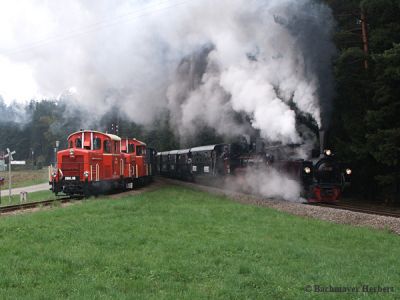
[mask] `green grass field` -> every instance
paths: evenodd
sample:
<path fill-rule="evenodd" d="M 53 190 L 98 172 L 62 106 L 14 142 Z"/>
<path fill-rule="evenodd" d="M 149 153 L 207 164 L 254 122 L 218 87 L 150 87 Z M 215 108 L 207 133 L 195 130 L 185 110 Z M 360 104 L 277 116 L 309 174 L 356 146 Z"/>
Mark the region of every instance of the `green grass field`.
<path fill-rule="evenodd" d="M 269 209 L 235 203 L 223 198 L 178 187 L 167 187 L 156 191 L 115 199 L 86 200 L 76 205 L 14 216 L 0 217 L 0 299 L 26 298 L 49 299 L 70 297 L 83 299 L 104 298 L 127 299 L 197 299 L 201 298 L 246 299 L 351 299 L 368 297 L 368 299 L 400 298 L 400 237 L 386 232 L 334 224 L 290 215 Z M 357 287 L 366 284 L 373 286 L 393 286 L 396 292 L 388 294 L 347 294 L 327 293 L 323 294 L 304 292 L 305 285 L 313 285 Z"/>
<path fill-rule="evenodd" d="M 28 198 L 26 202 L 32 202 L 46 200 L 56 199 L 56 197 L 51 191 L 47 190 L 45 191 L 40 191 L 36 192 L 28 193 Z M 11 202 L 8 196 L 8 190 L 3 190 L 2 193 L 1 201 L 0 206 L 4 206 L 16 204 L 22 203 L 20 201 L 20 195 L 13 195 L 11 198 Z"/>
<path fill-rule="evenodd" d="M 43 183 L 48 182 L 48 168 L 43 168 L 39 170 L 12 170 L 12 187 L 15 188 L 22 187 L 39 184 Z M 4 172 L 0 172 L 0 177 L 5 178 L 4 185 L 1 190 L 8 189 L 8 182 L 9 176 L 8 171 Z"/>

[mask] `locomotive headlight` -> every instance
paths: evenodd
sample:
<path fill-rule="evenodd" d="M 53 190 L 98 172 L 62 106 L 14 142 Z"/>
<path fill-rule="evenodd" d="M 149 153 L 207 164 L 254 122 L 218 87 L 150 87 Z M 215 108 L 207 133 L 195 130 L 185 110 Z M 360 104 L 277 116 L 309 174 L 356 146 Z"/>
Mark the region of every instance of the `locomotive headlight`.
<path fill-rule="evenodd" d="M 87 171 L 85 171 L 84 174 L 85 177 L 88 177 L 89 176 L 89 172 Z"/>
<path fill-rule="evenodd" d="M 345 171 L 347 175 L 351 175 L 352 174 L 352 170 L 349 168 L 348 167 Z"/>
<path fill-rule="evenodd" d="M 72 149 L 70 149 L 69 154 L 70 152 L 70 156 L 74 156 L 74 150 Z"/>
<path fill-rule="evenodd" d="M 311 168 L 310 167 L 306 167 L 305 166 L 304 171 L 306 174 L 310 174 L 311 172 Z"/>
<path fill-rule="evenodd" d="M 55 170 L 52 174 L 52 177 L 55 178 L 56 178 L 57 174 L 57 172 Z"/>
<path fill-rule="evenodd" d="M 325 152 L 326 155 L 328 156 L 332 155 L 332 151 L 330 149 L 326 149 Z"/>

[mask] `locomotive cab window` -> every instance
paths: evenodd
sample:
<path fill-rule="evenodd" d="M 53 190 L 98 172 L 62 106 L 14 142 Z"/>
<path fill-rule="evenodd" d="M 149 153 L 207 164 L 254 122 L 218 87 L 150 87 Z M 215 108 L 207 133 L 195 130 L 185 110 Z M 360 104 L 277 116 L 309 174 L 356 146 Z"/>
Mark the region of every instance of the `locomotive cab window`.
<path fill-rule="evenodd" d="M 93 150 L 101 150 L 101 139 L 97 137 L 98 138 L 94 138 L 93 143 Z"/>
<path fill-rule="evenodd" d="M 73 148 L 73 142 L 71 140 L 69 143 L 69 148 Z"/>
<path fill-rule="evenodd" d="M 140 147 L 136 147 L 136 155 L 140 156 L 143 155 L 143 147 L 139 146 Z"/>
<path fill-rule="evenodd" d="M 129 144 L 128 147 L 128 153 L 134 153 L 135 151 L 135 145 L 133 144 Z"/>
<path fill-rule="evenodd" d="M 105 140 L 103 144 L 104 153 L 111 153 L 111 144 L 109 140 Z"/>
<path fill-rule="evenodd" d="M 119 142 L 114 141 L 113 144 L 114 145 L 113 149 L 114 153 L 119 153 Z"/>
<path fill-rule="evenodd" d="M 82 140 L 79 138 L 78 137 L 75 141 L 75 147 L 78 148 L 82 148 Z"/>

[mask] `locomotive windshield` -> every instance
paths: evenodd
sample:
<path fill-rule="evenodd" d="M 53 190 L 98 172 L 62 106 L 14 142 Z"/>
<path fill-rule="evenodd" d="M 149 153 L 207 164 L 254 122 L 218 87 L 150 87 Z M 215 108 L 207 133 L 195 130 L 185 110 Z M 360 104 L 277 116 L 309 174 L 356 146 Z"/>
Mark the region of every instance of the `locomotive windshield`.
<path fill-rule="evenodd" d="M 103 144 L 104 144 L 103 149 L 104 147 L 104 152 L 107 153 L 111 153 L 111 145 L 109 140 L 105 140 Z"/>
<path fill-rule="evenodd" d="M 95 138 L 93 141 L 93 150 L 100 150 L 101 148 L 101 139 L 99 138 Z"/>

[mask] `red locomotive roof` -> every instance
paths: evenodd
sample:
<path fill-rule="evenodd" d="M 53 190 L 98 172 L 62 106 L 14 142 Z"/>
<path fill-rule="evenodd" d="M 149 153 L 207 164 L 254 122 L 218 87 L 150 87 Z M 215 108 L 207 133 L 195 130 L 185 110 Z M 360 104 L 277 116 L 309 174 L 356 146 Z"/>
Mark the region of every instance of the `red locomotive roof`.
<path fill-rule="evenodd" d="M 134 144 L 138 144 L 141 145 L 146 146 L 146 143 L 142 142 L 143 141 L 138 140 L 135 138 L 128 138 L 125 137 L 121 139 L 124 140 L 128 139 L 129 141 L 133 141 L 136 143 Z"/>
<path fill-rule="evenodd" d="M 81 131 L 78 131 L 73 133 L 69 135 L 67 139 L 69 140 L 71 136 L 76 135 L 74 134 L 89 133 L 95 133 L 107 136 L 112 140 L 117 141 L 121 141 L 121 138 L 115 135 L 101 132 L 97 131 L 89 130 L 85 130 Z"/>

